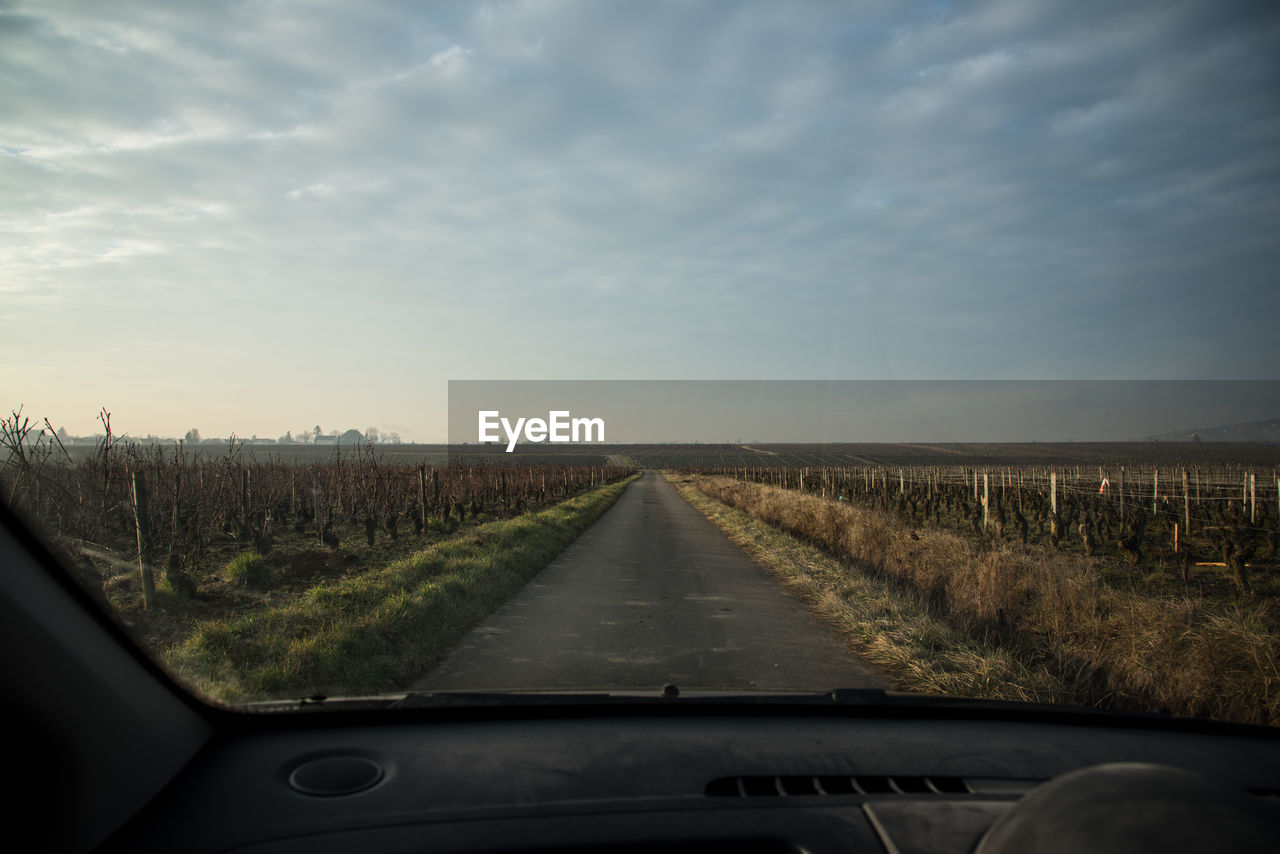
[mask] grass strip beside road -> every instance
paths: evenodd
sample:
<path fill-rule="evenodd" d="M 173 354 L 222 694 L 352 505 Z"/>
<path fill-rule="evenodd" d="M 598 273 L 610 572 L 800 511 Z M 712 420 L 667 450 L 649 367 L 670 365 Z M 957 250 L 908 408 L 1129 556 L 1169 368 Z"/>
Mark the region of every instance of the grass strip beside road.
<path fill-rule="evenodd" d="M 540 511 L 481 525 L 408 557 L 352 577 L 316 585 L 289 602 L 277 603 L 228 619 L 198 623 L 189 637 L 163 654 L 164 664 L 202 696 L 227 703 L 321 695 L 353 696 L 402 690 L 438 661 L 453 643 L 552 561 L 616 501 L 633 478 L 606 485 Z"/>
<path fill-rule="evenodd" d="M 1068 687 L 1045 668 L 1029 666 L 1000 647 L 980 642 L 932 613 L 884 579 L 868 573 L 851 570 L 848 564 L 819 548 L 709 496 L 677 477 L 667 476 L 680 494 L 805 602 L 818 619 L 835 630 L 859 658 L 876 668 L 890 680 L 894 691 L 1041 702 L 1066 702 L 1069 698 Z"/>
<path fill-rule="evenodd" d="M 1274 725 L 1280 722 L 1280 640 L 1275 602 L 1246 599 L 1230 602 L 1111 588 L 1101 582 L 1096 561 L 1046 548 L 994 541 L 978 544 L 950 531 L 913 527 L 885 513 L 790 490 L 718 477 L 696 477 L 681 490 L 698 508 L 732 507 L 743 516 L 725 516 L 754 537 L 760 560 L 802 587 L 810 586 L 820 611 L 833 619 L 867 661 L 892 669 L 900 689 L 985 697 L 1039 700 L 1130 710 L 1167 709 L 1175 714 Z M 952 666 L 968 658 L 975 677 L 968 680 Z M 822 555 L 832 562 L 814 563 Z"/>

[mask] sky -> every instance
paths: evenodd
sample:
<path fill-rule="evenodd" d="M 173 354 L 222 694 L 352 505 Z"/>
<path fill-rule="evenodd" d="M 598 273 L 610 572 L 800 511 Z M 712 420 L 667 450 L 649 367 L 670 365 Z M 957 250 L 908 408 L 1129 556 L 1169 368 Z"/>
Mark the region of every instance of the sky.
<path fill-rule="evenodd" d="M 420 441 L 444 440 L 448 380 L 823 380 L 1278 379 L 1280 344 L 1280 8 L 1271 2 L 687 3 L 636 2 L 346 3 L 268 1 L 212 4 L 0 2 L 0 410 L 16 409 L 85 435 L 104 406 L 118 432 L 218 436 L 374 427 Z M 1030 420 L 1013 433 L 1048 440 Z"/>

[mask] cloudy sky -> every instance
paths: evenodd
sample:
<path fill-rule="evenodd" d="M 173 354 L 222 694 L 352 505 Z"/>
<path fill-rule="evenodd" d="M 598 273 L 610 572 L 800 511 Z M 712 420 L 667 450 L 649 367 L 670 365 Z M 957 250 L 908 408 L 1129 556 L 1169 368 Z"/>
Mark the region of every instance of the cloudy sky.
<path fill-rule="evenodd" d="M 297 3 L 275 0 L 223 4 L 0 2 L 0 404 L 88 433 L 100 405 L 129 433 L 280 436 L 285 430 L 377 426 L 420 440 L 443 440 L 448 379 L 1277 379 L 1280 370 L 1280 8 L 1271 2 L 695 3 L 620 2 Z"/>

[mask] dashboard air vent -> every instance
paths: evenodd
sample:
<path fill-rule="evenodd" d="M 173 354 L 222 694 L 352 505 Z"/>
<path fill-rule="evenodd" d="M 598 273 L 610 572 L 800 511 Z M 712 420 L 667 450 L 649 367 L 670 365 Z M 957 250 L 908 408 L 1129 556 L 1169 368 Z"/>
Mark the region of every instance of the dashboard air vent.
<path fill-rule="evenodd" d="M 879 775 L 819 775 L 813 776 L 787 775 L 777 776 L 753 775 L 717 778 L 706 785 L 705 794 L 712 797 L 772 797 L 858 795 L 968 794 L 973 791 L 962 778 L 945 776 Z"/>

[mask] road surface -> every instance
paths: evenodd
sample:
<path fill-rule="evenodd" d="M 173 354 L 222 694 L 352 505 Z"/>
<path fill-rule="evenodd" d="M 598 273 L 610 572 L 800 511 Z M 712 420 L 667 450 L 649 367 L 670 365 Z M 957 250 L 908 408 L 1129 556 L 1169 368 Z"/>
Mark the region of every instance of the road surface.
<path fill-rule="evenodd" d="M 441 664 L 414 686 L 414 690 L 654 689 L 671 682 L 683 689 L 780 690 L 887 687 L 886 682 L 856 658 L 771 577 L 655 472 L 645 472 L 601 518 L 515 596 L 461 640 Z"/>

